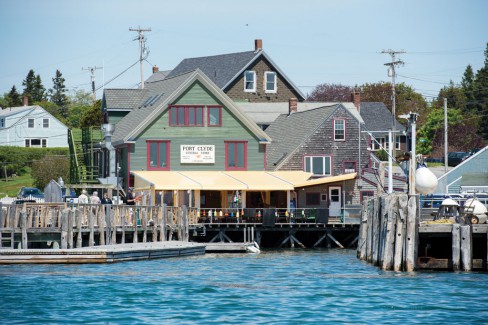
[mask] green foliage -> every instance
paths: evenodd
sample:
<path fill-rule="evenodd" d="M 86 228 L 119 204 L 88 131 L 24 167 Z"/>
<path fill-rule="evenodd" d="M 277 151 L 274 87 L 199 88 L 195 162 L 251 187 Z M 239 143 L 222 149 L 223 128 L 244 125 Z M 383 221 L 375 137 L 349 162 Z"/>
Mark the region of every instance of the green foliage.
<path fill-rule="evenodd" d="M 473 96 L 475 100 L 473 107 L 473 111 L 480 117 L 478 127 L 478 131 L 481 136 L 486 140 L 488 140 L 488 42 L 485 52 L 484 66 L 477 72 L 473 86 Z"/>
<path fill-rule="evenodd" d="M 66 124 L 67 120 L 65 119 L 61 113 L 61 108 L 55 104 L 51 102 L 47 101 L 40 101 L 42 102 L 37 102 L 35 103 L 43 108 L 52 115 L 63 123 Z"/>
<path fill-rule="evenodd" d="M 22 175 L 16 175 L 15 177 L 11 176 L 5 182 L 5 176 L 1 173 L 2 177 L 0 180 L 0 197 L 3 197 L 7 195 L 10 197 L 15 197 L 21 187 L 32 187 L 34 183 L 30 173 L 31 173 L 31 169 L 28 167 L 26 167 L 26 172 Z"/>
<path fill-rule="evenodd" d="M 7 92 L 4 96 L 0 96 L 0 109 L 4 109 L 4 108 L 8 107 L 8 96 Z"/>
<path fill-rule="evenodd" d="M 444 98 L 447 98 L 447 105 L 449 110 L 455 108 L 453 109 L 458 109 L 467 114 L 466 107 L 466 96 L 464 91 L 462 87 L 456 86 L 454 84 L 451 80 L 449 86 L 445 86 L 440 90 L 436 100 L 432 104 L 433 107 L 438 108 L 444 108 Z"/>
<path fill-rule="evenodd" d="M 38 102 L 45 100 L 45 94 L 46 90 L 42 83 L 42 81 L 40 75 L 37 75 L 35 80 L 34 87 L 32 95 L 32 101 L 33 103 Z"/>
<path fill-rule="evenodd" d="M 32 177 L 33 177 L 35 186 L 41 189 L 43 189 L 52 179 L 57 180 L 61 177 L 64 179 L 69 179 L 69 157 L 65 156 L 46 156 L 42 158 L 33 162 L 32 167 Z"/>
<path fill-rule="evenodd" d="M 382 150 L 379 150 L 375 152 L 374 153 L 379 160 L 383 161 L 387 161 L 388 159 L 388 154 L 384 149 L 380 149 Z"/>
<path fill-rule="evenodd" d="M 56 70 L 56 76 L 52 79 L 53 83 L 53 88 L 49 90 L 50 100 L 60 108 L 62 117 L 67 119 L 68 115 L 68 108 L 69 100 L 66 94 L 67 90 L 64 84 L 65 80 L 62 76 L 61 72 L 58 70 Z"/>
<path fill-rule="evenodd" d="M 28 73 L 22 84 L 24 86 L 23 95 L 27 97 L 29 101 L 29 103 L 32 103 L 36 80 L 34 70 L 30 69 Z"/>
<path fill-rule="evenodd" d="M 102 123 L 101 102 L 101 100 L 97 100 L 89 109 L 84 112 L 81 121 L 81 127 L 100 126 Z"/>
<path fill-rule="evenodd" d="M 22 105 L 22 102 L 19 93 L 18 93 L 16 88 L 14 84 L 9 92 L 7 97 L 8 103 L 8 107 L 17 107 Z"/>
<path fill-rule="evenodd" d="M 2 162 L 2 170 L 5 165 L 6 167 L 8 176 L 13 174 L 22 175 L 27 172 L 27 167 L 31 166 L 34 160 L 38 160 L 46 156 L 62 156 L 69 157 L 69 148 L 31 148 L 7 146 L 0 146 L 0 162 Z"/>

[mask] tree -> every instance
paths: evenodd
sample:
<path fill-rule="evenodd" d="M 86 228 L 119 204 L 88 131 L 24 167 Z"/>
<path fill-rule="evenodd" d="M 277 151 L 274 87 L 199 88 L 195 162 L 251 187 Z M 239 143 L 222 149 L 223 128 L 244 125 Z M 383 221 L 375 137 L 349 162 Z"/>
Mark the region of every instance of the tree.
<path fill-rule="evenodd" d="M 24 87 L 23 92 L 23 96 L 27 97 L 28 98 L 28 102 L 31 103 L 33 102 L 33 96 L 35 92 L 36 81 L 36 77 L 33 69 L 30 69 L 28 73 L 22 84 Z"/>
<path fill-rule="evenodd" d="M 477 73 L 473 84 L 474 106 L 474 111 L 479 117 L 478 133 L 486 140 L 488 140 L 488 42 L 485 51 L 485 58 L 484 65 Z"/>
<path fill-rule="evenodd" d="M 58 70 L 56 70 L 56 76 L 52 79 L 53 83 L 53 88 L 49 90 L 50 98 L 52 102 L 61 108 L 61 114 L 64 118 L 68 118 L 68 108 L 67 106 L 69 102 L 68 98 L 66 94 L 67 90 L 64 84 L 65 80 L 62 76 L 61 72 Z"/>
<path fill-rule="evenodd" d="M 335 102 L 346 102 L 351 101 L 351 95 L 354 90 L 353 87 L 340 84 L 329 84 L 323 83 L 325 84 L 320 84 L 316 86 L 312 93 L 307 96 L 307 100 L 310 101 Z"/>
<path fill-rule="evenodd" d="M 69 179 L 69 158 L 65 156 L 46 156 L 34 162 L 33 161 L 31 174 L 34 180 L 34 185 L 42 190 L 52 179 L 57 180 L 61 177 L 64 179 Z"/>
<path fill-rule="evenodd" d="M 471 112 L 473 111 L 475 107 L 474 86 L 475 75 L 474 74 L 471 65 L 468 65 L 463 75 L 462 81 L 461 82 L 461 86 L 464 93 L 465 99 L 466 97 L 465 111 L 467 112 Z"/>
<path fill-rule="evenodd" d="M 9 107 L 14 107 L 21 106 L 22 104 L 19 93 L 18 93 L 16 88 L 14 84 L 11 89 L 7 96 L 8 104 Z"/>
<path fill-rule="evenodd" d="M 444 98 L 447 98 L 447 105 L 449 109 L 455 108 L 461 110 L 461 112 L 466 113 L 466 98 L 465 93 L 462 87 L 456 86 L 454 84 L 451 80 L 449 86 L 445 86 L 440 90 L 436 100 L 431 105 L 437 108 L 444 108 Z"/>
<path fill-rule="evenodd" d="M 45 100 L 45 94 L 46 90 L 42 83 L 42 81 L 40 75 L 37 75 L 35 80 L 34 87 L 32 95 L 32 102 L 40 102 L 44 100 Z"/>
<path fill-rule="evenodd" d="M 8 100 L 8 93 L 5 93 L 4 96 L 0 97 L 0 110 L 5 108 L 9 106 L 8 103 L 9 103 Z"/>
<path fill-rule="evenodd" d="M 101 100 L 97 100 L 89 109 L 85 111 L 82 117 L 81 122 L 81 127 L 100 126 L 102 123 L 101 102 Z"/>

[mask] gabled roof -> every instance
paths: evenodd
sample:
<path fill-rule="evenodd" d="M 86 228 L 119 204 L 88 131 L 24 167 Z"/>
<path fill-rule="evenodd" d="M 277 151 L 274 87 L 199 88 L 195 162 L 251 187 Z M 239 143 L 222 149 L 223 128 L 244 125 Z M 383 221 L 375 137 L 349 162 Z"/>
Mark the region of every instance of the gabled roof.
<path fill-rule="evenodd" d="M 172 70 L 169 70 L 165 71 L 158 71 L 154 73 L 145 81 L 145 85 L 163 80 L 166 76 L 168 76 L 171 71 Z"/>
<path fill-rule="evenodd" d="M 281 115 L 266 129 L 266 133 L 273 139 L 272 145 L 267 146 L 267 163 L 269 166 L 278 167 L 303 143 L 330 117 L 332 113 L 340 107 L 340 103 L 330 106 L 326 106 L 306 111 L 294 113 L 290 115 L 286 114 Z"/>
<path fill-rule="evenodd" d="M 305 97 L 302 93 L 262 49 L 257 51 L 250 51 L 219 55 L 184 59 L 179 65 L 172 70 L 168 77 L 171 77 L 183 73 L 194 70 L 198 68 L 210 78 L 220 89 L 224 90 L 238 78 L 246 69 L 260 58 L 264 57 L 301 97 L 301 99 L 305 99 Z"/>
<path fill-rule="evenodd" d="M 147 93 L 147 89 L 104 89 L 104 97 L 105 103 L 107 108 L 111 110 L 130 110 L 136 107 L 137 105 Z"/>
<path fill-rule="evenodd" d="M 36 106 L 22 106 L 20 107 L 11 107 L 3 109 L 0 109 L 0 116 L 5 117 L 11 116 L 17 114 L 29 111 L 35 109 Z"/>
<path fill-rule="evenodd" d="M 39 110 L 43 111 L 44 113 L 49 115 L 50 117 L 51 118 L 59 123 L 63 126 L 67 128 L 67 127 L 64 123 L 60 121 L 54 116 L 42 107 L 38 105 L 34 105 L 30 106 L 25 106 L 6 108 L 7 109 L 0 110 L 0 116 L 2 117 L 6 117 L 11 116 L 22 113 L 26 113 L 19 117 L 19 118 L 15 123 L 4 129 L 12 128 L 19 123 L 20 123 L 23 119 L 28 118 L 32 111 Z"/>
<path fill-rule="evenodd" d="M 248 117 L 242 112 L 228 96 L 224 93 L 199 69 L 176 76 L 169 76 L 163 80 L 157 83 L 157 87 L 147 88 L 148 93 L 145 100 L 139 104 L 138 108 L 134 109 L 121 120 L 116 126 L 113 138 L 114 145 L 130 142 L 134 141 L 153 121 L 167 110 L 170 105 L 192 85 L 198 81 L 217 98 L 237 117 L 256 137 L 259 141 L 267 143 L 271 141 L 268 135 L 263 131 Z"/>
<path fill-rule="evenodd" d="M 381 102 L 361 102 L 360 107 L 360 113 L 365 123 L 364 128 L 367 131 L 376 131 L 372 135 L 376 137 L 381 136 L 385 136 L 388 134 L 388 130 L 392 127 L 392 114 L 385 104 Z M 401 132 L 405 131 L 405 127 L 396 120 L 396 129 Z M 376 133 L 379 131 L 386 131 L 383 133 Z"/>

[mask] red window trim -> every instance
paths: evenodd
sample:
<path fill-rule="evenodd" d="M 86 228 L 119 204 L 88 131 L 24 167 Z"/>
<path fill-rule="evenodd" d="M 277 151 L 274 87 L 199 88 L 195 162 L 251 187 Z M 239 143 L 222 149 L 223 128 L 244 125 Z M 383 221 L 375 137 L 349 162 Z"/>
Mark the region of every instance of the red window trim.
<path fill-rule="evenodd" d="M 248 141 L 232 141 L 228 140 L 230 141 L 224 141 L 225 147 L 225 170 L 230 171 L 243 171 L 247 170 L 247 145 Z M 228 144 L 230 144 L 231 143 L 237 144 L 239 143 L 243 143 L 244 145 L 244 167 L 229 167 L 228 164 Z M 237 145 L 235 148 L 236 152 L 237 150 Z"/>
<path fill-rule="evenodd" d="M 210 105 L 212 106 L 207 106 L 207 126 L 210 127 L 221 127 L 222 125 L 222 106 L 214 105 Z M 210 125 L 210 109 L 213 108 L 218 108 L 219 110 L 219 120 L 218 125 Z"/>
<path fill-rule="evenodd" d="M 146 166 L 148 171 L 165 170 L 170 170 L 170 141 L 168 140 L 146 140 Z M 150 145 L 153 143 L 167 143 L 166 150 L 166 167 L 156 167 L 150 166 Z M 160 151 L 160 147 L 158 144 L 157 149 L 157 166 L 161 165 L 159 160 L 160 156 L 159 149 Z"/>
<path fill-rule="evenodd" d="M 346 119 L 344 118 L 336 118 L 334 119 L 333 120 L 333 137 L 334 141 L 337 141 L 342 142 L 346 141 Z M 335 121 L 337 121 L 340 120 L 344 121 L 344 139 L 336 139 L 336 132 L 335 134 L 336 128 Z"/>
<path fill-rule="evenodd" d="M 370 190 L 363 190 L 365 191 L 360 191 L 360 203 L 363 203 L 364 198 L 364 194 L 367 193 L 373 194 L 370 196 L 374 196 L 374 191 Z"/>
<path fill-rule="evenodd" d="M 171 105 L 169 108 L 169 126 L 176 127 L 203 127 L 204 125 L 204 114 L 205 106 L 203 105 Z M 193 108 L 201 108 L 202 112 L 201 113 L 201 118 L 202 124 L 198 124 L 192 125 L 189 124 L 190 107 Z M 179 112 L 178 108 L 180 108 L 183 107 L 184 109 L 184 124 L 178 124 L 179 118 Z M 173 111 L 177 112 L 176 113 L 176 124 L 172 124 Z M 197 120 L 197 114 L 195 111 L 195 123 Z M 173 108 L 177 108 L 174 111 Z"/>

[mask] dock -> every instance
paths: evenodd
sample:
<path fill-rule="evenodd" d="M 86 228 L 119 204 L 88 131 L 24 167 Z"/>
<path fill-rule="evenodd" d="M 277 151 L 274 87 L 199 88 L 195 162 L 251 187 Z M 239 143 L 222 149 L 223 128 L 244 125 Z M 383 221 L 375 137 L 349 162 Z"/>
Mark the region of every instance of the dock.
<path fill-rule="evenodd" d="M 72 264 L 95 263 L 111 263 L 127 261 L 145 260 L 187 256 L 200 255 L 205 255 L 205 245 L 197 243 L 176 241 L 169 241 L 165 242 L 137 243 L 126 244 L 108 245 L 68 249 L 0 249 L 0 264 Z"/>

